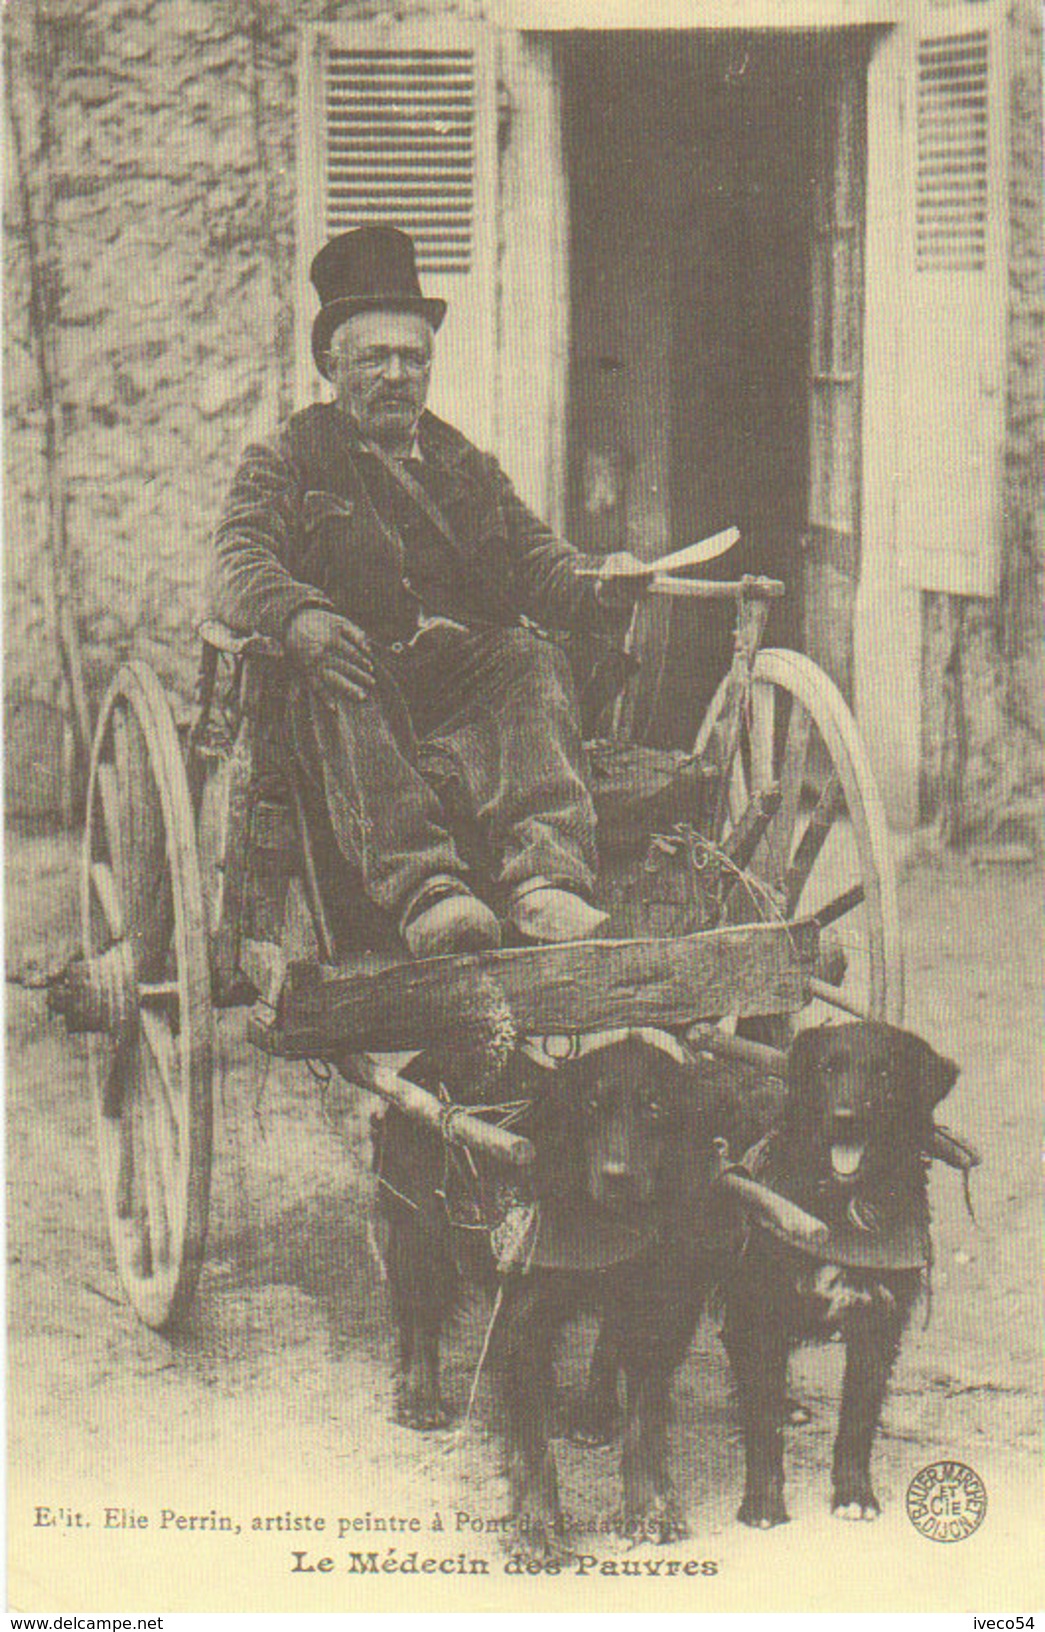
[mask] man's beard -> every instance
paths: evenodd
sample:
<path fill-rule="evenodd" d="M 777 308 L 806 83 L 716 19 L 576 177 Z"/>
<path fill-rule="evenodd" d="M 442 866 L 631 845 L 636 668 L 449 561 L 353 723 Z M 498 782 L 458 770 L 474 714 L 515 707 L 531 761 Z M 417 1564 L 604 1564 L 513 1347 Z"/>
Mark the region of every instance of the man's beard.
<path fill-rule="evenodd" d="M 368 401 L 366 415 L 362 422 L 363 432 L 379 442 L 384 440 L 407 441 L 412 440 L 422 408 L 413 397 L 388 394 Z"/>

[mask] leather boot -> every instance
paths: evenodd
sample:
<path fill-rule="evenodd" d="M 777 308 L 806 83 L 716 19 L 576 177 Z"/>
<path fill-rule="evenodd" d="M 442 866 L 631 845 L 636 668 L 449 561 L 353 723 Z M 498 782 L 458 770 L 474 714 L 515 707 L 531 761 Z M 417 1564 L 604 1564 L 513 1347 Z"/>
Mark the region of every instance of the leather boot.
<path fill-rule="evenodd" d="M 527 882 L 514 892 L 508 915 L 509 921 L 526 940 L 543 943 L 560 943 L 594 938 L 610 919 L 608 914 L 594 907 L 572 891 L 554 886 L 541 878 Z"/>
<path fill-rule="evenodd" d="M 412 956 L 420 958 L 470 953 L 497 948 L 501 941 L 500 925 L 494 912 L 469 890 L 462 880 L 447 875 L 431 879 L 415 894 L 403 915 L 400 932 Z"/>

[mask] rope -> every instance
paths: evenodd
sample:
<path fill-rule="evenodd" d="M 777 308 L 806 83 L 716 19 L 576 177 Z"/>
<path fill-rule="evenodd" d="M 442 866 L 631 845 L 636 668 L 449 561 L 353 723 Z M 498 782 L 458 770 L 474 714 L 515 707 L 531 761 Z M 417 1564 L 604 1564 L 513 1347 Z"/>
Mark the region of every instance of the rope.
<path fill-rule="evenodd" d="M 489 1352 L 496 1322 L 503 1306 L 507 1278 L 501 1277 L 473 1375 L 466 1407 L 460 1423 L 451 1440 L 451 1450 L 459 1445 L 470 1423 L 481 1377 Z M 534 1232 L 527 1260 L 522 1273 L 527 1273 L 531 1267 L 540 1231 Z"/>
<path fill-rule="evenodd" d="M 377 1269 L 379 1281 L 383 1284 L 387 1284 L 389 1279 L 387 1267 L 377 1236 L 372 1217 L 368 1215 L 365 1228 L 366 1240 Z"/>
<path fill-rule="evenodd" d="M 789 923 L 771 887 L 756 875 L 742 869 L 724 852 L 713 847 L 716 854 L 716 859 L 723 870 L 734 878 L 736 884 L 744 888 L 753 906 L 761 912 L 763 920 L 789 928 Z"/>
<path fill-rule="evenodd" d="M 330 1092 L 334 1073 L 328 1062 L 322 1059 L 306 1058 L 305 1065 L 310 1075 L 320 1088 L 320 1113 L 324 1121 L 337 1132 L 341 1131 L 336 1117 L 331 1107 L 331 1096 Z"/>
<path fill-rule="evenodd" d="M 267 1089 L 272 1062 L 272 1057 L 266 1053 L 264 1057 L 264 1063 L 252 1105 L 252 1113 L 259 1133 L 263 1139 L 267 1131 L 263 1120 L 262 1109 L 264 1099 Z"/>
<path fill-rule="evenodd" d="M 455 1143 L 452 1137 L 453 1124 L 458 1117 L 468 1112 L 468 1107 L 455 1102 L 446 1102 L 441 1108 L 439 1122 L 439 1130 L 445 1144 L 451 1144 Z M 471 1160 L 471 1153 L 464 1149 L 463 1154 Z"/>
<path fill-rule="evenodd" d="M 466 1408 L 457 1433 L 463 1434 L 470 1422 L 482 1372 L 489 1350 L 495 1325 L 503 1303 L 505 1288 L 505 1284 L 502 1279 L 497 1292 L 473 1376 Z"/>
<path fill-rule="evenodd" d="M 455 1216 L 449 1196 L 452 1167 L 455 1158 L 466 1167 L 471 1189 L 471 1202 L 479 1212 L 482 1206 L 481 1177 L 473 1153 L 463 1145 L 454 1143 L 451 1138 L 451 1131 L 455 1117 L 466 1114 L 498 1117 L 497 1126 L 510 1127 L 527 1114 L 532 1102 L 527 1100 L 489 1104 L 464 1105 L 449 1101 L 448 1092 L 444 1084 L 439 1082 L 439 1092 L 444 1101 L 440 1117 L 440 1132 L 443 1139 L 444 1155 L 443 1181 L 441 1195 L 445 1205 L 449 1221 L 453 1227 L 488 1230 L 488 1226 L 465 1223 Z"/>
<path fill-rule="evenodd" d="M 451 1134 L 454 1118 L 466 1109 L 462 1105 L 452 1102 L 445 1084 L 440 1080 L 438 1087 L 443 1104 L 440 1116 L 440 1132 L 443 1142 L 443 1178 L 441 1195 L 449 1222 L 454 1224 L 449 1196 L 453 1167 L 454 1155 L 467 1167 L 471 1182 L 471 1200 L 473 1205 L 480 1208 L 480 1199 L 477 1194 L 480 1186 L 480 1177 L 473 1155 L 466 1147 L 453 1145 Z"/>
<path fill-rule="evenodd" d="M 508 1276 L 501 1275 L 493 1305 L 473 1374 L 465 1410 L 459 1423 L 446 1446 L 446 1452 L 451 1453 L 459 1448 L 470 1425 L 482 1375 L 489 1354 L 496 1323 L 503 1307 Z M 526 1274 L 532 1265 L 540 1232 L 539 1227 L 533 1234 L 526 1262 L 520 1273 Z"/>
<path fill-rule="evenodd" d="M 418 1214 L 421 1210 L 420 1205 L 396 1188 L 381 1172 L 377 1174 L 377 1184 Z"/>
<path fill-rule="evenodd" d="M 497 1104 L 464 1104 L 447 1101 L 444 1105 L 441 1120 L 441 1130 L 446 1138 L 455 1115 L 465 1114 L 481 1118 L 494 1115 L 501 1119 L 494 1125 L 500 1127 L 510 1127 L 527 1114 L 532 1104 L 532 1100 L 527 1099 Z M 440 1088 L 445 1093 L 442 1083 Z"/>
<path fill-rule="evenodd" d="M 685 844 L 687 862 L 693 873 L 700 874 L 712 862 L 733 880 L 734 887 L 742 887 L 762 922 L 774 923 L 786 929 L 792 949 L 797 950 L 789 919 L 770 885 L 756 875 L 739 867 L 733 859 L 715 843 L 680 825 L 671 835 L 653 835 L 653 845 L 670 857 L 678 843 Z M 694 903 L 694 911 L 686 921 L 686 934 L 699 927 L 703 921 L 702 906 L 699 897 Z M 652 896 L 645 896 L 643 902 L 646 907 L 658 904 Z"/>

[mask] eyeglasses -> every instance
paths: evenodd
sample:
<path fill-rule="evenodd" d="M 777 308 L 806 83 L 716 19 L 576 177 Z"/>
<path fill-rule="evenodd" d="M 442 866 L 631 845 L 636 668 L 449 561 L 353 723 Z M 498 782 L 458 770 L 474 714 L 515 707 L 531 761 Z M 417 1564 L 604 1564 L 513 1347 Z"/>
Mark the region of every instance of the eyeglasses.
<path fill-rule="evenodd" d="M 397 361 L 405 376 L 420 379 L 430 371 L 432 363 L 431 355 L 421 350 L 412 348 L 373 348 L 348 358 L 349 365 L 374 376 L 388 373 Z"/>

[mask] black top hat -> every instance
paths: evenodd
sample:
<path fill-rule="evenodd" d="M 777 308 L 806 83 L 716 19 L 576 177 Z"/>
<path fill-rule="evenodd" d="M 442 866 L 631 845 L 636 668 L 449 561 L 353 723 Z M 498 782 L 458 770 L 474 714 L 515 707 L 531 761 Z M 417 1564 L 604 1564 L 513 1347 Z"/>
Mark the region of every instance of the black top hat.
<path fill-rule="evenodd" d="M 321 374 L 328 378 L 327 354 L 333 331 L 348 317 L 362 310 L 389 309 L 412 311 L 422 314 L 435 330 L 441 325 L 447 309 L 445 300 L 423 296 L 416 267 L 414 242 L 408 234 L 387 224 L 355 228 L 330 240 L 314 257 L 310 271 L 311 280 L 319 295 L 321 308 L 312 325 L 312 355 Z"/>

